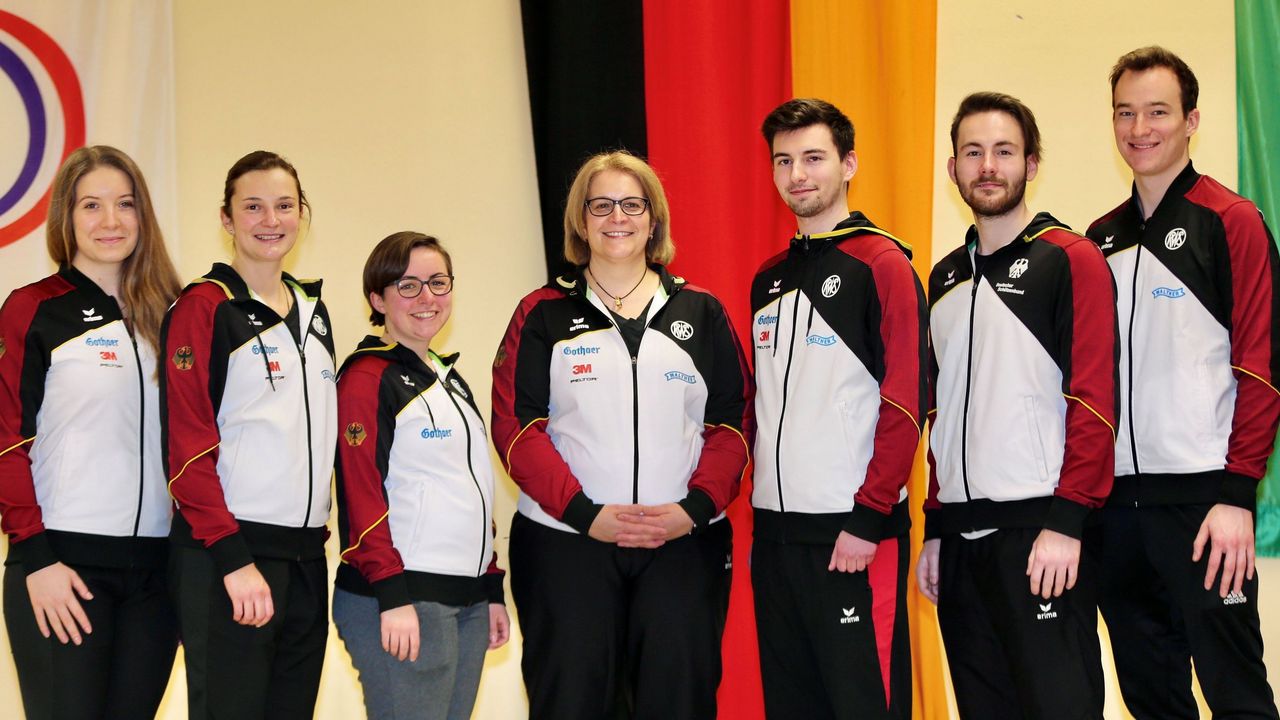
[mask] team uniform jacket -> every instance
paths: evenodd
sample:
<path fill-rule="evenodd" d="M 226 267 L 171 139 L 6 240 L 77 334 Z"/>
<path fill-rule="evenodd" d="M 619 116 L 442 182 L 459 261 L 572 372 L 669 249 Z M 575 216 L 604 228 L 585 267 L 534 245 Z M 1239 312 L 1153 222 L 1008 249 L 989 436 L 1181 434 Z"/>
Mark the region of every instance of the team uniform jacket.
<path fill-rule="evenodd" d="M 1275 245 L 1256 205 L 1193 169 L 1190 162 L 1174 181 L 1149 219 L 1144 222 L 1135 189 L 1132 198 L 1094 223 L 1087 234 L 1105 253 L 1118 286 L 1118 311 L 1122 342 L 1120 369 L 1121 422 L 1116 452 L 1114 501 L 1137 504 L 1224 503 L 1254 510 L 1257 483 L 1264 473 L 1280 417 L 1280 396 L 1276 387 L 1280 364 L 1280 265 Z"/>
<path fill-rule="evenodd" d="M 656 266 L 662 286 L 653 298 L 638 355 L 634 359 L 604 305 L 588 289 L 581 272 L 565 276 L 526 296 L 516 309 L 494 361 L 493 428 L 495 447 L 521 491 L 517 511 L 542 525 L 585 535 L 602 505 L 617 503 L 663 504 L 678 501 L 700 529 L 719 516 L 738 491 L 749 452 L 751 380 L 743 354 L 725 310 L 713 296 Z"/>
<path fill-rule="evenodd" d="M 339 525 L 344 548 L 336 582 L 340 588 L 363 595 L 376 595 L 382 611 L 420 600 L 465 606 L 483 600 L 503 602 L 502 573 L 497 567 L 493 544 L 493 510 L 494 480 L 485 428 L 471 391 L 453 367 L 458 355 L 437 358 L 446 369 L 444 377 L 409 349 L 369 335 L 343 365 L 338 382 L 340 437 L 337 470 Z"/>
<path fill-rule="evenodd" d="M 1118 344 L 1113 282 L 1098 248 L 1045 213 L 1039 213 L 1014 241 L 988 256 L 976 278 L 973 258 L 979 236 L 971 226 L 965 244 L 936 264 L 929 279 L 932 388 L 935 396 L 930 437 L 930 490 L 926 504 L 926 537 L 993 528 L 1042 527 L 1079 539 L 1090 511 L 1101 506 L 1111 490 L 1116 420 L 1116 367 Z"/>
<path fill-rule="evenodd" d="M 856 211 L 828 233 L 794 236 L 788 249 L 765 262 L 753 280 L 751 294 L 757 391 L 755 409 L 759 432 L 755 444 L 754 489 L 755 535 L 783 542 L 833 543 L 842 530 L 872 542 L 901 535 L 909 526 L 905 487 L 917 448 L 925 409 L 926 377 L 924 372 L 926 308 L 921 285 L 910 263 L 910 248 Z"/>
<path fill-rule="evenodd" d="M 117 303 L 77 269 L 69 267 L 52 276 L 14 291 L 0 310 L 0 516 L 11 543 L 11 559 L 21 560 L 28 574 L 59 561 L 105 567 L 161 567 L 171 514 L 160 456 L 160 433 L 154 351 L 145 341 L 137 342 L 126 326 Z"/>
<path fill-rule="evenodd" d="M 337 431 L 334 349 L 327 312 L 319 298 L 320 281 L 299 282 L 286 274 L 284 280 L 293 293 L 302 342 L 296 342 L 284 320 L 253 295 L 232 267 L 218 262 L 209 273 L 186 288 L 167 315 L 162 333 L 165 352 L 161 380 L 162 424 L 169 490 L 178 507 L 171 536 L 176 543 L 208 548 L 224 574 L 251 563 L 254 555 L 285 559 L 322 558 Z"/>

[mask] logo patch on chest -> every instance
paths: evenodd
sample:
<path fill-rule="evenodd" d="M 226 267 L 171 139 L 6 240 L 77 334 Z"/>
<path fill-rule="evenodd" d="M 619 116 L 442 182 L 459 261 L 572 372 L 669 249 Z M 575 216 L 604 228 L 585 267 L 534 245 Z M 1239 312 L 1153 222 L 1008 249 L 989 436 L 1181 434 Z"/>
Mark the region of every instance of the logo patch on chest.
<path fill-rule="evenodd" d="M 1177 250 L 1185 244 L 1186 238 L 1186 231 L 1182 228 L 1173 228 L 1166 236 L 1164 242 L 1165 247 L 1169 250 Z"/>
<path fill-rule="evenodd" d="M 681 320 L 675 320 L 670 327 L 670 331 L 675 338 L 682 341 L 687 340 L 694 334 L 694 329 L 692 325 L 685 321 Z"/>
<path fill-rule="evenodd" d="M 837 294 L 841 286 L 841 280 L 840 276 L 834 274 L 827 277 L 823 282 L 821 289 L 822 296 L 826 298 L 830 298 Z"/>
<path fill-rule="evenodd" d="M 1017 258 L 1011 265 L 1008 272 L 1009 278 L 1014 279 L 1021 277 L 1029 267 L 1029 260 L 1026 258 Z"/>

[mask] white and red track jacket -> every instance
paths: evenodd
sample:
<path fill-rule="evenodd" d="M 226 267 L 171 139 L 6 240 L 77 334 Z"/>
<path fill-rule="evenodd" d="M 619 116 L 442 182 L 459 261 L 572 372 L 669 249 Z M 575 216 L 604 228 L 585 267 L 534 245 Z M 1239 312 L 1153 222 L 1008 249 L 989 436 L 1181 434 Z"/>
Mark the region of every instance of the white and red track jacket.
<path fill-rule="evenodd" d="M 162 567 L 171 513 L 160 455 L 160 433 L 154 351 L 146 342 L 137 342 L 126 326 L 116 301 L 75 268 L 69 267 L 52 276 L 13 291 L 0 311 L 0 517 L 14 553 L 29 573 L 59 561 L 109 567 Z"/>
<path fill-rule="evenodd" d="M 930 437 L 930 492 L 925 504 L 927 537 L 994 528 L 1046 528 L 1079 539 L 1090 512 L 1105 503 L 1112 484 L 1116 418 L 1116 375 L 1118 346 L 1114 284 L 1098 248 L 1045 213 L 1039 213 L 1012 243 L 983 258 L 975 276 L 976 230 L 971 226 L 964 245 L 944 257 L 932 270 L 929 283 L 933 404 Z"/>
<path fill-rule="evenodd" d="M 296 340 L 285 320 L 253 295 L 232 267 L 219 263 L 207 275 L 188 286 L 167 314 L 162 334 L 165 351 L 161 376 L 162 426 L 170 492 L 179 507 L 171 536 L 177 543 L 209 548 L 221 572 L 227 573 L 251 563 L 254 555 L 286 559 L 321 558 L 330 503 L 329 489 L 337 438 L 336 396 L 333 340 L 318 281 L 299 282 L 286 274 L 283 279 L 294 295 L 293 315 L 300 334 Z"/>
<path fill-rule="evenodd" d="M 350 592 L 377 597 L 382 611 L 420 600 L 462 606 L 484 601 L 503 603 L 502 574 L 495 561 L 493 512 L 494 480 L 484 423 L 469 387 L 453 367 L 459 355 L 432 358 L 444 369 L 443 375 L 406 347 L 368 335 L 344 364 L 338 379 L 339 442 L 337 472 L 339 529 L 344 550 L 335 585 Z"/>
<path fill-rule="evenodd" d="M 757 391 L 755 409 L 759 430 L 755 446 L 754 485 L 755 535 L 780 541 L 828 544 L 843 530 L 871 542 L 899 536 L 910 527 L 905 487 L 919 442 L 925 409 L 925 300 L 906 245 L 855 211 L 830 233 L 794 236 L 788 249 L 765 262 L 754 278 L 751 291 Z"/>
<path fill-rule="evenodd" d="M 560 278 L 525 297 L 515 311 L 494 361 L 492 425 L 495 447 L 521 492 L 517 510 L 539 524 L 585 535 L 604 503 L 658 504 L 679 502 L 700 529 L 719 517 L 738 491 L 750 448 L 752 383 L 744 356 L 723 306 L 712 295 L 657 267 L 662 285 L 652 301 L 638 355 L 634 358 L 600 299 L 589 293 L 581 271 Z"/>
<path fill-rule="evenodd" d="M 1137 194 L 1093 224 L 1087 234 L 1105 253 L 1118 287 L 1118 310 L 1121 332 L 1120 393 L 1122 408 L 1115 468 L 1117 478 L 1113 501 L 1134 504 L 1225 503 L 1254 510 L 1258 480 L 1264 475 L 1280 419 L 1280 256 L 1256 205 L 1200 173 L 1187 163 L 1148 220 L 1143 221 Z"/>

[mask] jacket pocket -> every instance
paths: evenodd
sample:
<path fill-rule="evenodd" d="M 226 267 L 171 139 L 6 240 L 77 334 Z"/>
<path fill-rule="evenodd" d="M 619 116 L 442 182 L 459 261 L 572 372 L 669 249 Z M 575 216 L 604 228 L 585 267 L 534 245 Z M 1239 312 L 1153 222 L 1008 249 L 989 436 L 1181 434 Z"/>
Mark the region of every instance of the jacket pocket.
<path fill-rule="evenodd" d="M 1024 412 L 1029 443 L 1038 476 L 1041 481 L 1048 481 L 1049 474 L 1044 440 L 1039 425 L 1038 405 L 1037 398 L 1033 396 L 1024 396 L 1023 400 Z"/>

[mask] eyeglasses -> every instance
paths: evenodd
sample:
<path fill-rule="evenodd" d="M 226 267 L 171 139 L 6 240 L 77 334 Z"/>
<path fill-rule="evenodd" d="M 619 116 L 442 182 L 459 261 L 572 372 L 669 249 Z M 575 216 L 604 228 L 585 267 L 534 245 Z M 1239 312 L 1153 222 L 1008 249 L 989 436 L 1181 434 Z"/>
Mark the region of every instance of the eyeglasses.
<path fill-rule="evenodd" d="M 417 298 L 426 287 L 432 295 L 439 296 L 448 295 L 452 290 L 454 275 L 436 274 L 424 280 L 420 278 L 409 276 L 402 277 L 393 284 L 401 297 L 408 299 Z"/>
<path fill-rule="evenodd" d="M 617 200 L 605 197 L 588 198 L 584 204 L 590 214 L 599 217 L 604 217 L 611 214 L 615 206 L 619 206 L 624 214 L 630 216 L 638 216 L 644 213 L 649 207 L 649 200 L 641 197 L 628 197 Z"/>

